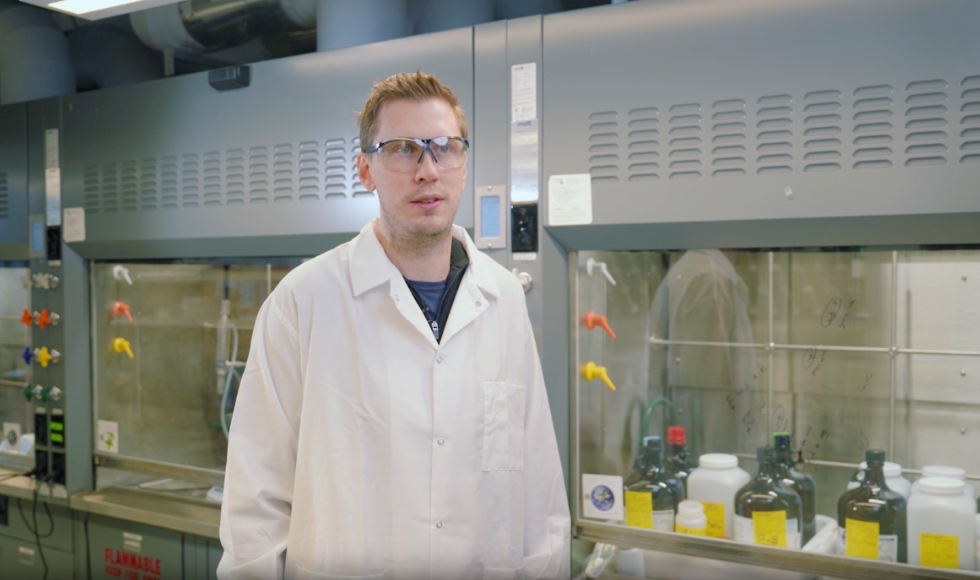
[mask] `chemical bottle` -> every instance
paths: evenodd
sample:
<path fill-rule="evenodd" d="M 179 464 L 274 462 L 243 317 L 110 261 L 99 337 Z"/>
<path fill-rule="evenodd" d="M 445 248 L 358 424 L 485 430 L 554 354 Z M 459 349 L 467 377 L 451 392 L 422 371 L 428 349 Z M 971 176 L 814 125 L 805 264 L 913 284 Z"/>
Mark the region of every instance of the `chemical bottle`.
<path fill-rule="evenodd" d="M 891 490 L 898 493 L 907 499 L 911 491 L 912 483 L 902 476 L 902 470 L 900 464 L 889 462 L 885 462 L 884 467 L 884 471 L 886 482 Z M 847 486 L 848 490 L 854 489 L 860 486 L 865 476 L 865 472 L 867 468 L 866 462 L 861 462 L 858 471 L 854 473 Z"/>
<path fill-rule="evenodd" d="M 705 515 L 703 505 L 699 502 L 691 500 L 681 501 L 678 507 L 678 513 L 675 522 L 675 532 L 688 535 L 707 536 L 707 519 Z"/>
<path fill-rule="evenodd" d="M 817 532 L 816 517 L 816 504 L 815 481 L 812 476 L 797 469 L 790 443 L 792 437 L 787 433 L 774 433 L 774 446 L 776 450 L 775 476 L 782 480 L 784 484 L 792 488 L 801 497 L 803 509 L 802 546 L 806 544 Z"/>
<path fill-rule="evenodd" d="M 866 467 L 863 480 L 857 488 L 846 491 L 838 500 L 838 525 L 845 530 L 841 539 L 844 555 L 889 562 L 906 562 L 907 535 L 906 530 L 906 499 L 888 487 L 884 473 L 885 453 L 879 450 L 867 450 L 866 455 Z"/>
<path fill-rule="evenodd" d="M 707 520 L 707 537 L 732 538 L 734 527 L 734 506 L 736 493 L 751 479 L 750 475 L 739 467 L 737 457 L 729 454 L 706 454 L 699 457 L 699 467 L 693 470 L 687 480 L 687 497 L 702 503 Z"/>
<path fill-rule="evenodd" d="M 677 506 L 683 499 L 684 490 L 682 484 L 664 469 L 662 464 L 663 442 L 659 436 L 644 437 L 643 462 L 643 473 L 640 480 L 626 487 L 624 502 L 626 513 L 626 525 L 662 531 L 673 531 Z"/>
<path fill-rule="evenodd" d="M 678 426 L 672 426 L 667 428 L 667 451 L 664 463 L 667 471 L 673 474 L 686 488 L 687 478 L 695 466 L 691 460 L 686 443 L 686 439 L 685 428 Z"/>
<path fill-rule="evenodd" d="M 776 476 L 775 451 L 772 447 L 759 446 L 757 450 L 758 472 L 757 476 L 739 490 L 736 496 L 734 523 L 734 539 L 739 542 L 797 549 L 801 548 L 802 520 L 802 501 L 799 495 Z"/>
<path fill-rule="evenodd" d="M 958 480 L 964 482 L 964 494 L 972 499 L 974 497 L 975 491 L 972 485 L 966 482 L 966 473 L 964 469 L 947 466 L 925 466 L 922 470 L 922 479 L 933 477 L 946 477 Z M 918 492 L 921 479 L 913 483 L 911 488 L 910 497 Z"/>
<path fill-rule="evenodd" d="M 945 477 L 929 477 L 919 480 L 920 488 L 908 499 L 908 548 L 909 564 L 917 566 L 969 570 L 976 570 L 975 553 L 976 546 L 975 531 L 975 502 L 964 494 L 964 481 Z"/>

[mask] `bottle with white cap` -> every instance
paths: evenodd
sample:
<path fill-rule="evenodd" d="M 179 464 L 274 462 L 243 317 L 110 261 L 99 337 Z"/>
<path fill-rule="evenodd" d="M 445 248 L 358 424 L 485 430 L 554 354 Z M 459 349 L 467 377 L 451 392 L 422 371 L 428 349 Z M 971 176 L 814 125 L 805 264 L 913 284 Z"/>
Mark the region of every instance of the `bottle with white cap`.
<path fill-rule="evenodd" d="M 704 512 L 703 506 L 699 501 L 685 500 L 678 505 L 678 514 L 675 521 L 675 532 L 688 535 L 707 536 L 707 519 Z"/>
<path fill-rule="evenodd" d="M 921 479 L 918 492 L 908 500 L 908 548 L 909 564 L 926 567 L 971 570 L 976 570 L 975 506 L 973 501 L 964 494 L 964 483 L 956 479 L 941 477 L 930 477 Z"/>
<path fill-rule="evenodd" d="M 752 479 L 747 472 L 738 467 L 738 458 L 730 454 L 706 454 L 699 457 L 699 466 L 689 475 L 687 483 L 687 498 L 702 503 L 707 520 L 707 537 L 734 538 L 735 497 L 739 489 Z"/>
<path fill-rule="evenodd" d="M 937 466 L 925 466 L 922 470 L 922 478 L 913 483 L 910 494 L 910 496 L 916 494 L 919 490 L 921 480 L 930 477 L 946 477 L 959 480 L 964 482 L 964 494 L 971 498 L 975 498 L 975 491 L 972 485 L 966 482 L 966 473 L 964 469 L 947 466 Z"/>
<path fill-rule="evenodd" d="M 902 469 L 899 464 L 891 462 L 885 462 L 883 471 L 888 488 L 898 493 L 907 499 L 911 491 L 912 483 L 902 476 Z M 859 466 L 859 470 L 853 475 L 847 486 L 848 490 L 856 489 L 862 485 L 867 469 L 867 462 L 861 462 Z"/>

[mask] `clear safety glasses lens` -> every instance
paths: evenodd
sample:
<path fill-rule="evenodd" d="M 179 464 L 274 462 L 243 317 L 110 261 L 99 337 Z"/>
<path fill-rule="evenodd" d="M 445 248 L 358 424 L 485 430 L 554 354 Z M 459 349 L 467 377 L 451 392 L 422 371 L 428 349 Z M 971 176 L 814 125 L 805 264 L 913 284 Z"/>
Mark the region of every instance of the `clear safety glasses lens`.
<path fill-rule="evenodd" d="M 377 150 L 379 162 L 386 169 L 405 172 L 415 172 L 424 155 L 430 152 L 439 169 L 448 169 L 461 167 L 466 163 L 467 144 L 461 138 L 444 136 L 427 140 L 408 138 L 393 139 L 382 143 Z"/>

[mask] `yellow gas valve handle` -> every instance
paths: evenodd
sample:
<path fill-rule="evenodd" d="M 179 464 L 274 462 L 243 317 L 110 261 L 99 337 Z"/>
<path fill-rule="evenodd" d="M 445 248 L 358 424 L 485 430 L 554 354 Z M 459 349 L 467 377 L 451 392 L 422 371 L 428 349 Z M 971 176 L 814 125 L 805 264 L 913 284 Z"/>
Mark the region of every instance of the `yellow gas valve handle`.
<path fill-rule="evenodd" d="M 596 378 L 600 378 L 611 390 L 615 391 L 617 389 L 610 379 L 607 373 L 607 368 L 595 365 L 591 360 L 581 367 L 580 372 L 583 377 L 588 381 L 591 381 Z"/>
<path fill-rule="evenodd" d="M 132 353 L 130 342 L 121 337 L 114 339 L 112 345 L 115 352 L 120 353 L 125 352 L 130 358 L 134 358 L 133 351 Z"/>
<path fill-rule="evenodd" d="M 47 368 L 48 364 L 53 358 L 46 346 L 43 347 L 35 351 L 35 359 L 40 363 L 43 368 Z"/>

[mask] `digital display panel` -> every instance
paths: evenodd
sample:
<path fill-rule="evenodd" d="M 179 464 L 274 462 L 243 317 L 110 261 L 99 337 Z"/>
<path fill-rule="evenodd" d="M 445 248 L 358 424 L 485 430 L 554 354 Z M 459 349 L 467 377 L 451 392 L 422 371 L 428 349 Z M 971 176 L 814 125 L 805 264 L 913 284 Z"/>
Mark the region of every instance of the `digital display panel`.
<path fill-rule="evenodd" d="M 490 238 L 501 237 L 500 226 L 500 196 L 486 196 L 481 198 L 481 237 Z"/>

